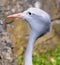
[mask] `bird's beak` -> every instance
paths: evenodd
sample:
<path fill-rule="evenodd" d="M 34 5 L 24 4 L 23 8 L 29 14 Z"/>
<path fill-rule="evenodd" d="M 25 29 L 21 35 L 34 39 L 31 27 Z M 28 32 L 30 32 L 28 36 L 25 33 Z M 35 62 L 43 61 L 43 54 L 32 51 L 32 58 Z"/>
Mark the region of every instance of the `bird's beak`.
<path fill-rule="evenodd" d="M 23 14 L 21 13 L 16 13 L 18 14 L 13 14 L 6 17 L 10 18 L 23 18 Z"/>

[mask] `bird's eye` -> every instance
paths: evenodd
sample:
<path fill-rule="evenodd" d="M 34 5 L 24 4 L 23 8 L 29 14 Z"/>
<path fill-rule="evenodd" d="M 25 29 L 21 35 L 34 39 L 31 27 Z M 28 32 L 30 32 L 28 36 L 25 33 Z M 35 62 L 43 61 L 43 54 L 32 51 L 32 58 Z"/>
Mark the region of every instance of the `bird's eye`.
<path fill-rule="evenodd" d="M 31 15 L 31 12 L 28 12 L 29 15 Z"/>

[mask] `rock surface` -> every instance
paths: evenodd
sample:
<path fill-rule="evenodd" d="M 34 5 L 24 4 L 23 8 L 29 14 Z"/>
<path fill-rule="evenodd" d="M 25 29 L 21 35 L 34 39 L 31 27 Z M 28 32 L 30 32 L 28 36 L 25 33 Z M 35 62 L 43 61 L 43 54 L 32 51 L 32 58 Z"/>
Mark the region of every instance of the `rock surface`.
<path fill-rule="evenodd" d="M 6 29 L 6 25 L 4 15 L 4 10 L 3 6 L 0 6 L 0 65 L 18 65 L 17 62 L 16 57 L 13 51 L 14 46 L 10 38 Z"/>

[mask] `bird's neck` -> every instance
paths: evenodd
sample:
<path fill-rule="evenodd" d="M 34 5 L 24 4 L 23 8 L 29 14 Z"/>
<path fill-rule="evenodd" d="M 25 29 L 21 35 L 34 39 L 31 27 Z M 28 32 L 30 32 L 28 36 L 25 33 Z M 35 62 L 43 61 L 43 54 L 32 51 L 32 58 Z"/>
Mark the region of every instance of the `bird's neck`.
<path fill-rule="evenodd" d="M 30 35 L 29 41 L 28 44 L 26 51 L 25 58 L 25 63 L 23 64 L 28 65 L 32 65 L 32 53 L 34 45 L 34 43 L 37 37 L 37 35 L 33 30 Z"/>

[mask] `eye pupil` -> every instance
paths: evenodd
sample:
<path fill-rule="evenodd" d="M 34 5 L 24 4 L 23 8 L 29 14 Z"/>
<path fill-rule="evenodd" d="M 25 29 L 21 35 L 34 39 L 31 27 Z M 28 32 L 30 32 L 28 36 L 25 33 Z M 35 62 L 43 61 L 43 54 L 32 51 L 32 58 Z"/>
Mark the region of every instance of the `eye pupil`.
<path fill-rule="evenodd" d="M 31 14 L 31 12 L 27 12 L 29 13 L 30 16 Z"/>

